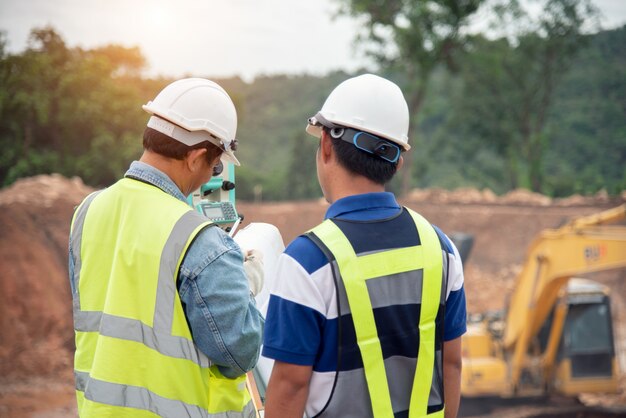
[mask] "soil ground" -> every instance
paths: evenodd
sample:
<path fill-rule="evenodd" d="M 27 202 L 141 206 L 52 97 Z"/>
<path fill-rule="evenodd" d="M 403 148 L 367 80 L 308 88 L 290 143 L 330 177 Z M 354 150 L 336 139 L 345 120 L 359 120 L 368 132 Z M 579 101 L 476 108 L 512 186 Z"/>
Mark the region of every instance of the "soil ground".
<path fill-rule="evenodd" d="M 22 179 L 9 188 L 0 190 L 0 417 L 13 418 L 76 417 L 72 370 L 73 340 L 70 291 L 67 276 L 67 238 L 73 209 L 91 190 L 79 180 L 53 175 Z M 419 212 L 447 233 L 462 232 L 474 235 L 474 245 L 465 268 L 468 311 L 474 314 L 502 308 L 524 260 L 526 249 L 535 235 L 544 229 L 556 227 L 571 218 L 597 212 L 624 203 L 625 198 L 608 198 L 604 193 L 588 199 L 580 196 L 557 200 L 523 191 L 515 191 L 499 198 L 488 191 L 464 189 L 451 192 L 436 190 L 417 190 L 402 203 Z M 578 400 L 533 399 L 509 401 L 490 399 L 477 402 L 483 409 L 476 410 L 476 401 L 464 400 L 461 415 L 475 417 L 544 418 L 565 416 L 583 418 L 626 416 L 626 378 L 620 394 L 608 396 L 584 395 Z M 328 204 L 319 200 L 302 202 L 264 203 L 238 202 L 238 210 L 246 216 L 242 226 L 252 222 L 267 222 L 278 226 L 286 244 L 300 233 L 316 225 L 323 217 Z M 622 371 L 626 369 L 626 273 L 622 270 L 592 276 L 612 288 L 616 340 Z"/>

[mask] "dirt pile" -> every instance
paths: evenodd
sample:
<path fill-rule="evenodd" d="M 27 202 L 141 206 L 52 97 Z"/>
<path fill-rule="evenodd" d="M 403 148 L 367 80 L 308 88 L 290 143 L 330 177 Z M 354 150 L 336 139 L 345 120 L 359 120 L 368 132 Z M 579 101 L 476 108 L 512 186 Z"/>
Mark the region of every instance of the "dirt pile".
<path fill-rule="evenodd" d="M 41 176 L 20 180 L 0 192 L 0 376 L 7 378 L 12 376 L 47 375 L 70 369 L 73 341 L 70 288 L 67 275 L 69 226 L 74 207 L 91 191 L 77 178 L 69 180 L 58 175 Z"/>
<path fill-rule="evenodd" d="M 414 189 L 407 195 L 408 200 L 444 204 L 491 204 L 514 205 L 545 206 L 553 205 L 566 207 L 573 206 L 588 206 L 612 204 L 618 205 L 621 202 L 626 201 L 626 190 L 618 197 L 611 197 L 604 189 L 592 196 L 573 195 L 566 198 L 553 198 L 521 188 L 510 191 L 501 196 L 496 195 L 494 192 L 487 188 L 480 190 L 473 188 L 460 188 L 450 191 L 433 187 L 432 189 Z"/>

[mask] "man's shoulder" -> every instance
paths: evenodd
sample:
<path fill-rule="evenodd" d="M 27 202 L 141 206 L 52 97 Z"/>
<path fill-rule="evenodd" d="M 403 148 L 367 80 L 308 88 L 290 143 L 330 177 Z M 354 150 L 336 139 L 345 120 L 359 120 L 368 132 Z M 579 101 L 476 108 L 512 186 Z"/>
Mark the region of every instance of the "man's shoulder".
<path fill-rule="evenodd" d="M 439 239 L 442 250 L 446 251 L 449 254 L 454 255 L 454 245 L 447 235 L 438 227 L 436 225 L 432 224 L 433 227 L 436 232 Z"/>
<path fill-rule="evenodd" d="M 209 261 L 217 258 L 228 252 L 240 252 L 240 249 L 236 242 L 231 238 L 220 228 L 214 224 L 208 224 L 200 230 L 190 243 L 184 263 L 188 265 L 191 264 L 195 265 L 200 263 L 205 264 Z"/>
<path fill-rule="evenodd" d="M 436 233 L 440 243 L 442 250 L 449 254 L 454 255 L 454 245 L 450 239 L 439 227 L 429 221 L 427 218 L 426 221 L 432 226 Z M 417 214 L 420 216 L 424 216 L 410 208 L 405 206 L 404 209 L 405 213 L 412 212 Z"/>
<path fill-rule="evenodd" d="M 311 274 L 328 264 L 329 260 L 317 244 L 316 244 L 305 234 L 297 237 L 286 247 L 284 254 L 296 261 L 307 273 Z"/>

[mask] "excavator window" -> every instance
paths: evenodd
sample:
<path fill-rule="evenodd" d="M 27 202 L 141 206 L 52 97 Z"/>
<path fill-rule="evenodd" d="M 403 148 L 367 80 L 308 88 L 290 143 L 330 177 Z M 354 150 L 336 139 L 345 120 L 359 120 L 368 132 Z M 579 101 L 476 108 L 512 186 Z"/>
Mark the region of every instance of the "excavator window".
<path fill-rule="evenodd" d="M 593 303 L 578 303 L 570 301 L 565 327 L 564 342 L 565 355 L 571 359 L 572 377 L 610 376 L 612 371 L 612 360 L 614 356 L 614 349 L 612 333 L 611 312 L 608 298 L 604 297 L 601 302 Z"/>

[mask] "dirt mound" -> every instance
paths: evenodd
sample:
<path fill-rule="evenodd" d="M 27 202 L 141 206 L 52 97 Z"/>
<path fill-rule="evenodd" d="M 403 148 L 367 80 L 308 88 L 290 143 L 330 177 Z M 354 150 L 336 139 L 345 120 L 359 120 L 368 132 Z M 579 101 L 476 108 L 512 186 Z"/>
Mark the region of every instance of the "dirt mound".
<path fill-rule="evenodd" d="M 409 193 L 408 198 L 409 200 L 418 201 L 426 201 L 436 203 L 493 203 L 498 201 L 498 197 L 489 189 L 480 190 L 471 188 L 460 188 L 450 191 L 438 188 L 433 188 L 431 189 L 414 189 Z"/>
<path fill-rule="evenodd" d="M 18 181 L 10 187 L 0 191 L 0 336 L 0 376 L 6 377 L 51 374 L 70 367 L 73 342 L 70 289 L 67 275 L 69 226 L 74 207 L 91 191 L 77 178 L 69 180 L 58 175 L 43 175 Z"/>
<path fill-rule="evenodd" d="M 569 207 L 570 206 L 588 206 L 612 204 L 617 205 L 626 201 L 626 191 L 623 191 L 619 197 L 611 197 L 604 189 L 592 196 L 587 196 L 575 195 L 565 198 L 553 198 L 521 188 L 510 191 L 501 196 L 496 195 L 494 192 L 487 188 L 480 190 L 472 188 L 460 188 L 450 191 L 433 187 L 432 189 L 413 189 L 407 197 L 408 200 L 413 201 L 447 204 L 491 204 L 541 206 L 549 206 L 551 205 Z"/>

